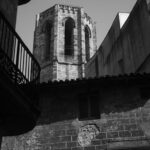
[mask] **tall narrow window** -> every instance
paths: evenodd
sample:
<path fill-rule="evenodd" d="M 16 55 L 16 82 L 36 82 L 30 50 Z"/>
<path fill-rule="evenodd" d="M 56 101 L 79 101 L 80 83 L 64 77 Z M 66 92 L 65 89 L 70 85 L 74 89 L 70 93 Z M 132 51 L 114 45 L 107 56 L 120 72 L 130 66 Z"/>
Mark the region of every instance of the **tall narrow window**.
<path fill-rule="evenodd" d="M 51 41 L 51 37 L 52 25 L 48 22 L 46 22 L 44 28 L 43 29 L 45 40 L 45 49 L 44 56 L 44 60 L 50 60 L 50 55 Z"/>
<path fill-rule="evenodd" d="M 69 56 L 74 54 L 74 37 L 73 30 L 74 32 L 75 23 L 73 19 L 72 18 L 68 18 L 65 23 L 65 55 L 69 55 Z"/>
<path fill-rule="evenodd" d="M 85 26 L 85 48 L 86 56 L 86 60 L 87 62 L 90 58 L 90 39 L 91 35 L 90 30 L 88 26 Z"/>

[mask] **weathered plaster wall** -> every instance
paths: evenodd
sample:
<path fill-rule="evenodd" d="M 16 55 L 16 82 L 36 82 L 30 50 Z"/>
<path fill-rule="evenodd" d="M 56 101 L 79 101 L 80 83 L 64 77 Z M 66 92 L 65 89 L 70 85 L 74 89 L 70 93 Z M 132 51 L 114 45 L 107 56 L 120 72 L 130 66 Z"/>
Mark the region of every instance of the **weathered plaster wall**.
<path fill-rule="evenodd" d="M 149 40 L 150 38 L 150 23 L 149 16 L 150 18 L 148 6 L 145 0 L 138 0 L 136 4 L 130 14 L 130 15 L 121 30 L 118 24 L 118 20 L 119 18 L 117 14 L 117 16 L 109 31 L 101 45 L 98 51 L 94 57 L 86 66 L 86 76 L 88 77 L 92 76 L 96 76 L 96 74 L 94 74 L 95 66 L 93 69 L 93 63 L 95 63 L 95 59 L 97 55 L 98 59 L 98 65 L 99 75 L 97 76 L 110 75 L 115 75 L 127 73 L 140 72 L 150 72 L 149 66 L 150 44 Z"/>
<path fill-rule="evenodd" d="M 0 3 L 0 10 L 7 19 L 11 25 L 15 28 L 16 22 L 17 8 L 18 4 L 18 0 L 1 0 Z"/>
<path fill-rule="evenodd" d="M 58 80 L 73 79 L 80 78 L 81 76 L 78 71 L 80 69 L 82 70 L 81 66 L 80 53 L 81 53 L 79 49 L 80 41 L 80 39 L 79 41 L 81 35 L 80 26 L 81 26 L 80 21 L 81 17 L 79 16 L 80 10 L 80 8 L 76 7 L 67 6 L 63 5 L 59 5 L 58 8 L 58 36 L 59 34 L 57 45 L 57 57 L 58 61 L 57 66 L 57 78 Z M 70 56 L 69 55 L 65 55 L 65 39 L 65 21 L 68 17 L 72 18 L 74 20 L 75 24 L 74 31 L 73 29 L 74 35 L 74 45 L 73 50 L 74 48 L 74 54 Z"/>
<path fill-rule="evenodd" d="M 41 82 L 51 80 L 60 80 L 71 79 L 82 78 L 84 75 L 84 68 L 83 64 L 86 63 L 85 39 L 85 31 L 84 29 L 87 24 L 91 32 L 90 42 L 90 56 L 91 58 L 96 51 L 96 31 L 95 24 L 89 16 L 85 13 L 83 8 L 63 5 L 55 5 L 55 6 L 43 12 L 37 16 L 37 18 L 34 37 L 34 55 L 40 63 L 42 70 L 50 70 L 47 68 L 54 68 L 53 64 L 55 64 L 55 69 L 53 69 L 50 74 L 50 72 L 41 71 Z M 75 24 L 75 26 L 73 30 L 73 38 L 74 36 L 73 47 L 74 51 L 73 55 L 65 55 L 65 22 L 68 17 L 69 19 L 69 17 L 73 19 Z M 45 61 L 46 42 L 44 33 L 42 32 L 43 28 L 43 26 L 47 21 L 51 23 L 52 24 L 51 41 L 50 39 L 51 44 L 50 51 L 50 55 Z M 45 78 L 45 76 L 49 77 L 50 78 Z M 49 63 L 50 61 L 49 65 L 44 65 Z M 67 69 L 70 68 L 69 70 Z"/>
<path fill-rule="evenodd" d="M 48 89 L 40 90 L 40 107 L 42 111 L 41 115 L 38 121 L 37 125 L 33 130 L 26 134 L 15 137 L 7 137 L 3 138 L 2 146 L 2 150 L 44 150 L 59 150 L 57 149 L 66 150 L 92 150 L 120 148 L 146 147 L 150 146 L 150 131 L 149 127 L 150 123 L 150 100 L 141 98 L 139 88 L 130 86 L 131 87 L 121 87 L 105 88 L 99 89 L 99 99 L 100 103 L 99 107 L 101 112 L 99 119 L 92 120 L 88 120 L 80 121 L 78 118 L 78 96 L 81 92 L 85 91 L 85 87 L 81 88 L 80 87 L 75 90 L 68 89 L 57 87 L 52 89 Z"/>

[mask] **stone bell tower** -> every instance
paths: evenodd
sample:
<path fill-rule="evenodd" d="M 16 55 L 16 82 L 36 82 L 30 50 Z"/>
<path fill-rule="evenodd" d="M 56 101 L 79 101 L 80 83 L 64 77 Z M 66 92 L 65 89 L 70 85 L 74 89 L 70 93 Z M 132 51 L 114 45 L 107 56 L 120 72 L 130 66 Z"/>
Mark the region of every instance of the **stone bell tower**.
<path fill-rule="evenodd" d="M 91 18 L 85 13 L 83 7 L 77 7 L 57 4 L 52 7 L 41 13 L 36 16 L 36 23 L 34 37 L 34 46 L 33 51 L 34 55 L 37 59 L 41 66 L 41 82 L 46 82 L 50 80 L 61 80 L 81 78 L 84 77 L 84 65 L 93 55 L 97 49 L 96 44 L 96 30 L 95 23 L 93 23 Z"/>

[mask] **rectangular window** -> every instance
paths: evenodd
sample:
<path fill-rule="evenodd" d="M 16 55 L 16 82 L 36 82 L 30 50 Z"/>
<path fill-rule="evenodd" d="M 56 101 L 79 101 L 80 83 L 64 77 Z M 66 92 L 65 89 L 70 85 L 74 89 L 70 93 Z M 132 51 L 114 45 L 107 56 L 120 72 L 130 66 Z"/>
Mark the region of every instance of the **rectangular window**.
<path fill-rule="evenodd" d="M 89 94 L 85 93 L 80 94 L 79 97 L 79 118 L 80 120 L 89 119 L 99 119 L 100 117 L 100 113 L 99 98 L 97 91 L 96 93 Z"/>

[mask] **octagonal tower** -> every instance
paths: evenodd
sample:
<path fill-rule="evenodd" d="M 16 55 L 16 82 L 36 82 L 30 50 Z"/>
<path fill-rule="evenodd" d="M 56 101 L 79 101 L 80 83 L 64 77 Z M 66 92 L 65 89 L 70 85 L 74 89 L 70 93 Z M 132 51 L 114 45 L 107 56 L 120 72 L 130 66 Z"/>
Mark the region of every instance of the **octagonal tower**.
<path fill-rule="evenodd" d="M 41 13 L 36 16 L 36 21 L 34 39 L 34 44 L 33 51 L 34 55 L 40 63 L 41 67 L 41 82 L 46 82 L 50 80 L 61 80 L 81 78 L 84 77 L 84 65 L 93 55 L 97 49 L 96 44 L 96 29 L 95 24 L 92 20 L 84 11 L 83 7 L 77 7 L 57 4 L 52 7 Z"/>

